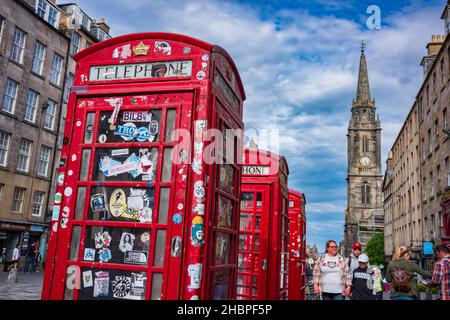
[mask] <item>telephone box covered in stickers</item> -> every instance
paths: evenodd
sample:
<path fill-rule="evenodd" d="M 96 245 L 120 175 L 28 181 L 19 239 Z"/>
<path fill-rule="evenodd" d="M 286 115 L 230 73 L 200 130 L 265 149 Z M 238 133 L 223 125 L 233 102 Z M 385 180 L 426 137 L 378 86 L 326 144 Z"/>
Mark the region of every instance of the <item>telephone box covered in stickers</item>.
<path fill-rule="evenodd" d="M 289 300 L 305 300 L 306 270 L 306 213 L 305 209 L 306 203 L 306 199 L 303 193 L 290 189 L 289 192 L 289 233 L 290 237 L 289 248 L 289 292 L 288 296 Z"/>
<path fill-rule="evenodd" d="M 71 89 L 52 222 L 42 299 L 234 299 L 237 271 L 237 256 L 241 167 L 236 160 L 242 158 L 243 103 L 245 94 L 236 66 L 224 49 L 186 36 L 164 33 L 137 33 L 113 38 L 94 45 L 74 55 L 77 62 L 74 85 Z"/>
<path fill-rule="evenodd" d="M 288 298 L 288 254 L 289 232 L 288 209 L 288 166 L 285 158 L 266 150 L 250 148 L 245 150 L 242 171 L 239 242 L 237 290 L 237 299 L 244 300 L 266 299 L 275 300 L 284 300 Z"/>

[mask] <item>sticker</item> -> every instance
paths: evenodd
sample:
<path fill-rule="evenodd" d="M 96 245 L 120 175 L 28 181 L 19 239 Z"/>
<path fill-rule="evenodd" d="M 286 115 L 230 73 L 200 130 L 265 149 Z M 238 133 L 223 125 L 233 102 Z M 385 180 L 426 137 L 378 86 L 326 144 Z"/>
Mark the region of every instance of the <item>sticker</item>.
<path fill-rule="evenodd" d="M 58 227 L 58 223 L 56 222 L 54 223 L 52 228 L 53 232 L 57 232 Z"/>
<path fill-rule="evenodd" d="M 122 115 L 122 121 L 125 122 L 149 122 L 152 120 L 152 116 L 151 112 L 135 111 L 124 111 Z"/>
<path fill-rule="evenodd" d="M 148 199 L 145 189 L 137 189 L 131 188 L 130 191 L 130 196 L 128 196 L 127 200 L 127 204 L 128 208 L 132 209 L 139 210 L 142 208 L 146 207 L 148 201 L 144 201 Z"/>
<path fill-rule="evenodd" d="M 76 124 L 77 127 L 81 126 L 81 121 L 77 121 Z"/>
<path fill-rule="evenodd" d="M 110 106 L 114 107 L 113 113 L 112 113 L 110 118 L 108 119 L 108 123 L 115 125 L 117 121 L 118 115 L 123 102 L 123 98 L 110 98 L 104 100 L 110 104 Z"/>
<path fill-rule="evenodd" d="M 132 140 L 135 136 L 136 129 L 136 125 L 133 123 L 126 123 L 123 125 L 119 125 L 114 133 L 114 135 L 118 135 L 122 137 L 123 140 L 128 141 Z"/>
<path fill-rule="evenodd" d="M 158 53 L 165 56 L 171 55 L 171 47 L 167 42 L 163 41 L 156 41 L 155 44 L 154 52 Z"/>
<path fill-rule="evenodd" d="M 64 173 L 59 173 L 57 179 L 57 184 L 60 186 L 62 186 L 64 182 Z"/>
<path fill-rule="evenodd" d="M 84 251 L 84 255 L 83 260 L 88 261 L 94 261 L 95 259 L 95 249 L 89 248 L 85 248 Z"/>
<path fill-rule="evenodd" d="M 111 237 L 107 231 L 105 231 L 102 233 L 98 232 L 95 236 L 95 248 L 97 249 L 107 246 L 105 247 L 109 247 L 111 243 Z"/>
<path fill-rule="evenodd" d="M 93 212 L 99 212 L 106 211 L 106 205 L 105 198 L 103 193 L 99 193 L 101 194 L 95 194 L 91 196 L 90 203 L 92 211 Z"/>
<path fill-rule="evenodd" d="M 197 216 L 193 218 L 192 222 L 191 231 L 191 235 L 192 245 L 195 246 L 203 246 L 204 240 L 203 217 Z"/>
<path fill-rule="evenodd" d="M 151 223 L 152 221 L 152 209 L 148 208 L 142 208 L 144 209 L 140 209 L 139 214 L 140 214 L 139 219 L 140 223 Z"/>
<path fill-rule="evenodd" d="M 194 196 L 198 199 L 200 199 L 204 197 L 205 195 L 205 190 L 203 186 L 203 181 L 197 181 L 194 185 Z"/>
<path fill-rule="evenodd" d="M 122 232 L 121 239 L 119 245 L 119 250 L 122 252 L 130 251 L 133 250 L 134 241 L 135 239 L 135 235 L 133 234 L 124 232 L 123 234 Z"/>
<path fill-rule="evenodd" d="M 68 216 L 69 218 L 70 211 L 69 207 L 65 206 L 63 209 L 62 216 L 67 218 Z"/>
<path fill-rule="evenodd" d="M 107 140 L 107 136 L 105 134 L 101 134 L 99 137 L 99 142 L 101 143 L 105 143 Z"/>
<path fill-rule="evenodd" d="M 73 175 L 73 171 L 71 170 L 69 170 L 68 173 L 69 176 L 72 176 Z"/>
<path fill-rule="evenodd" d="M 116 276 L 114 280 L 112 281 L 112 285 L 113 297 L 116 298 L 123 298 L 129 294 L 131 287 L 131 279 L 130 277 L 120 276 Z"/>
<path fill-rule="evenodd" d="M 125 149 L 117 149 L 111 150 L 111 154 L 112 156 L 127 155 L 129 154 L 129 149 L 127 148 L 123 148 Z"/>
<path fill-rule="evenodd" d="M 171 252 L 171 256 L 174 257 L 179 257 L 181 253 L 181 241 L 182 241 L 181 237 L 177 236 L 173 238 L 172 239 Z"/>
<path fill-rule="evenodd" d="M 65 217 L 61 219 L 60 222 L 61 228 L 63 229 L 67 228 L 68 218 L 65 218 Z"/>
<path fill-rule="evenodd" d="M 200 153 L 202 152 L 203 148 L 203 142 L 195 142 L 194 144 L 194 148 L 195 152 Z"/>
<path fill-rule="evenodd" d="M 199 297 L 197 295 L 193 295 L 190 299 L 191 300 L 199 300 Z"/>
<path fill-rule="evenodd" d="M 195 132 L 197 137 L 197 134 L 201 134 L 201 132 L 206 130 L 207 128 L 208 121 L 206 120 L 196 120 L 195 123 Z M 201 139 L 201 136 L 200 137 Z"/>
<path fill-rule="evenodd" d="M 73 191 L 71 187 L 67 187 L 64 191 L 64 195 L 66 196 L 70 196 L 72 195 L 72 191 Z"/>
<path fill-rule="evenodd" d="M 130 295 L 123 297 L 127 299 L 140 300 L 144 300 L 145 298 L 145 291 L 146 287 L 147 277 L 145 273 L 131 273 L 131 289 L 129 294 Z"/>
<path fill-rule="evenodd" d="M 197 174 L 201 174 L 202 170 L 202 166 L 201 161 L 202 160 L 194 159 L 192 165 L 192 167 L 193 171 Z"/>
<path fill-rule="evenodd" d="M 206 73 L 203 71 L 199 71 L 197 74 L 197 79 L 200 80 L 204 80 L 206 76 Z"/>
<path fill-rule="evenodd" d="M 52 219 L 52 221 L 57 221 L 59 220 L 60 206 L 53 206 Z"/>
<path fill-rule="evenodd" d="M 176 224 L 180 224 L 182 221 L 182 215 L 179 213 L 177 213 L 173 215 L 172 221 Z"/>
<path fill-rule="evenodd" d="M 188 287 L 190 289 L 200 289 L 201 285 L 202 268 L 202 264 L 198 263 L 196 264 L 192 264 L 188 266 L 188 274 L 190 279 L 190 283 Z"/>
<path fill-rule="evenodd" d="M 142 177 L 142 181 L 151 181 L 153 177 L 153 175 L 143 175 Z"/>
<path fill-rule="evenodd" d="M 140 142 L 148 141 L 151 142 L 155 139 L 155 135 L 157 134 L 159 129 L 159 125 L 156 120 L 152 120 L 149 124 L 149 127 L 141 127 L 137 128 L 135 124 L 131 122 L 126 123 L 123 125 L 118 125 L 116 130 L 114 131 L 114 135 L 118 135 L 125 141 L 130 141 L 134 139 Z"/>
<path fill-rule="evenodd" d="M 88 270 L 83 272 L 83 284 L 84 288 L 92 287 L 93 285 L 93 279 L 92 270 Z"/>
<path fill-rule="evenodd" d="M 129 264 L 139 264 L 146 265 L 148 262 L 148 253 L 143 251 L 126 251 L 125 254 L 124 259 L 124 263 Z"/>
<path fill-rule="evenodd" d="M 95 273 L 96 278 L 94 280 L 94 288 L 93 297 L 107 297 L 109 294 L 109 272 L 100 271 Z"/>
<path fill-rule="evenodd" d="M 157 120 L 151 120 L 149 124 L 149 133 L 151 137 L 150 143 L 151 142 L 154 140 L 154 136 L 159 133 L 159 124 Z"/>
<path fill-rule="evenodd" d="M 62 195 L 62 194 L 58 192 L 58 193 L 55 194 L 54 203 L 57 204 L 61 203 Z"/>
<path fill-rule="evenodd" d="M 112 216 L 117 217 L 121 216 L 124 212 L 126 207 L 126 199 L 125 192 L 121 189 L 115 189 L 112 193 L 109 202 L 109 206 L 110 212 Z"/>
<path fill-rule="evenodd" d="M 98 252 L 99 257 L 99 261 L 103 263 L 103 262 L 107 262 L 112 258 L 110 249 L 108 248 L 100 248 Z"/>
<path fill-rule="evenodd" d="M 203 62 L 204 61 L 208 61 L 209 59 L 209 54 L 203 54 L 201 58 Z"/>
<path fill-rule="evenodd" d="M 100 161 L 99 165 L 99 169 L 106 177 L 115 176 L 121 174 L 138 170 L 140 161 L 138 157 L 134 153 L 123 163 L 115 160 L 108 156 L 103 157 Z M 133 176 L 137 174 L 136 171 L 133 175 Z"/>
<path fill-rule="evenodd" d="M 148 175 L 144 178 L 143 176 L 141 180 L 146 181 L 152 180 L 152 178 L 154 174 L 156 169 L 157 158 L 158 154 L 154 148 L 150 154 L 149 149 L 139 149 L 139 155 L 140 167 L 138 173 L 139 174 L 141 174 Z"/>
<path fill-rule="evenodd" d="M 183 205 L 182 203 L 179 203 L 177 207 L 179 209 L 177 210 L 182 210 L 184 206 Z"/>
<path fill-rule="evenodd" d="M 119 47 L 114 49 L 112 54 L 112 58 L 115 58 L 126 59 L 129 57 L 131 57 L 131 45 L 129 44 Z"/>
<path fill-rule="evenodd" d="M 141 236 L 140 238 L 141 242 L 146 243 L 150 240 L 150 236 L 149 232 L 144 232 Z"/>
<path fill-rule="evenodd" d="M 202 62 L 202 71 L 206 71 L 208 64 L 206 62 Z"/>
<path fill-rule="evenodd" d="M 191 47 L 187 46 L 183 48 L 183 54 L 190 54 L 191 50 Z"/>
<path fill-rule="evenodd" d="M 201 204 L 197 203 L 193 209 L 193 212 L 199 215 L 204 215 L 205 213 L 205 204 Z"/>
<path fill-rule="evenodd" d="M 71 159 L 73 162 L 76 161 L 77 157 L 74 153 L 71 158 Z"/>

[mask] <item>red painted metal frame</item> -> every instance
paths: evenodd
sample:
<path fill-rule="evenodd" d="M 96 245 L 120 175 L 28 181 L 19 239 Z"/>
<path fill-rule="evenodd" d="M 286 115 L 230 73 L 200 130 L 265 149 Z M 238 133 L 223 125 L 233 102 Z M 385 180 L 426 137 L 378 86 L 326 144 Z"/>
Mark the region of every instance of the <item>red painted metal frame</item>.
<path fill-rule="evenodd" d="M 305 213 L 306 199 L 304 194 L 291 189 L 289 192 L 289 218 L 290 222 L 289 227 L 290 238 L 289 253 L 289 300 L 305 300 L 306 270 L 306 211 Z"/>
<path fill-rule="evenodd" d="M 260 257 L 267 255 L 267 267 L 266 272 L 261 274 L 265 282 L 260 282 L 259 285 L 265 288 L 257 288 L 257 293 L 256 299 L 283 300 L 288 298 L 288 245 L 289 241 L 288 218 L 288 176 L 289 172 L 287 163 L 285 158 L 269 151 L 258 149 L 250 149 L 246 148 L 244 152 L 244 161 L 243 166 L 250 166 L 265 167 L 267 171 L 257 175 L 245 174 L 242 175 L 242 190 L 249 192 L 266 192 L 268 201 L 262 204 L 265 206 L 262 212 L 261 228 L 267 236 L 260 239 Z M 258 262 L 261 268 L 264 262 L 262 258 Z M 241 300 L 248 297 L 242 296 Z M 249 286 L 253 286 L 250 282 Z"/>
<path fill-rule="evenodd" d="M 193 144 L 196 138 L 196 120 L 206 121 L 206 129 L 218 128 L 243 129 L 242 117 L 245 94 L 236 66 L 226 51 L 220 47 L 190 37 L 166 33 L 138 33 L 113 38 L 94 45 L 74 55 L 77 62 L 74 85 L 69 98 L 61 160 L 58 173 L 64 174 L 64 181 L 57 186 L 56 190 L 63 198 L 55 203 L 56 210 L 67 207 L 70 213 L 66 218 L 55 210 L 51 225 L 51 230 L 42 297 L 44 299 L 64 299 L 66 287 L 66 270 L 69 265 L 88 268 L 115 269 L 147 272 L 146 300 L 150 298 L 153 273 L 163 273 L 161 299 L 211 299 L 215 297 L 215 273 L 228 274 L 228 295 L 222 298 L 233 299 L 235 295 L 234 287 L 236 282 L 239 203 L 241 167 L 236 161 L 241 155 L 242 141 L 235 138 L 233 166 L 233 187 L 229 193 L 218 189 L 220 165 L 207 163 L 202 157 L 208 142 L 205 142 L 200 154 L 201 173 L 194 172 L 190 165 L 195 155 Z M 91 181 L 95 149 L 100 146 L 117 148 L 130 147 L 158 147 L 156 181 L 151 187 L 145 182 L 103 182 L 102 186 L 126 186 L 155 188 L 153 223 L 144 223 L 86 220 L 91 185 L 96 187 L 99 182 Z M 170 182 L 161 182 L 163 147 L 176 147 L 180 141 L 167 141 L 166 136 L 158 142 L 109 143 L 105 144 L 96 143 L 98 122 L 94 124 L 93 144 L 84 144 L 83 139 L 87 110 L 96 113 L 98 119 L 100 110 L 112 111 L 113 107 L 101 106 L 100 100 L 113 97 L 124 99 L 123 110 L 161 110 L 160 136 L 165 135 L 166 112 L 167 108 L 177 109 L 176 128 L 185 129 L 192 134 L 190 141 L 181 141 L 188 149 L 188 161 L 181 162 L 178 152 L 172 154 L 177 163 L 172 164 L 172 174 Z M 82 261 L 85 229 L 88 225 L 151 229 L 151 249 L 155 245 L 156 230 L 166 230 L 166 242 L 163 267 L 153 267 L 153 252 L 150 248 L 148 266 L 142 266 Z M 172 61 L 192 60 L 192 75 L 187 77 L 89 81 L 90 66 Z M 217 218 L 217 200 L 220 194 L 229 199 L 233 205 L 232 216 L 233 223 L 228 229 L 213 227 Z M 204 245 L 194 247 L 190 237 L 193 218 L 199 215 L 192 210 L 198 201 L 205 204 L 203 219 L 204 233 Z M 230 239 L 228 265 L 215 265 L 214 247 L 217 231 L 228 234 Z M 159 190 L 162 186 L 171 188 L 166 224 L 158 224 Z M 77 186 L 87 186 L 87 193 L 83 214 L 84 220 L 74 222 Z M 92 149 L 88 181 L 78 181 L 82 147 Z M 74 261 L 68 261 L 73 225 L 82 227 L 78 259 Z M 141 43 L 149 48 L 148 52 L 131 53 L 123 58 L 113 58 L 113 50 L 126 45 L 133 49 Z M 202 264 L 200 287 L 191 288 L 188 265 Z M 182 254 L 177 257 L 171 256 L 170 247 L 171 241 L 174 236 L 182 237 Z M 200 199 L 194 197 L 194 183 L 203 180 L 206 196 Z M 172 52 L 164 54 L 156 50 L 156 41 L 168 43 Z M 153 102 L 133 106 L 129 102 L 145 96 Z M 174 213 L 182 214 L 182 223 L 176 224 L 171 221 Z M 64 218 L 68 219 L 67 228 L 62 228 Z M 214 81 L 219 75 L 223 79 L 221 83 Z M 73 299 L 77 298 L 78 289 L 73 291 Z M 201 71 L 206 72 L 202 77 L 196 76 Z M 72 188 L 72 194 L 66 192 L 67 188 Z M 68 176 L 70 169 L 74 174 Z"/>

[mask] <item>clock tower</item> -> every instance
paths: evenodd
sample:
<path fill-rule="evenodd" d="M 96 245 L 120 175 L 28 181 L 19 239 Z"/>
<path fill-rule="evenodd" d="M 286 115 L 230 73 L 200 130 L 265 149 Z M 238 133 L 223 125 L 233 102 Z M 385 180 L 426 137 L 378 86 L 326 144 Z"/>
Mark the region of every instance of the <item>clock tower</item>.
<path fill-rule="evenodd" d="M 351 246 L 353 242 L 360 242 L 364 249 L 367 242 L 375 232 L 383 232 L 384 221 L 382 201 L 382 184 L 383 180 L 381 164 L 381 129 L 380 120 L 376 112 L 375 100 L 371 99 L 365 52 L 365 45 L 362 41 L 356 99 L 352 100 L 351 117 L 348 128 L 347 141 L 348 160 L 347 181 L 348 186 L 347 193 L 347 208 L 345 212 L 344 249 L 347 256 L 351 253 Z"/>

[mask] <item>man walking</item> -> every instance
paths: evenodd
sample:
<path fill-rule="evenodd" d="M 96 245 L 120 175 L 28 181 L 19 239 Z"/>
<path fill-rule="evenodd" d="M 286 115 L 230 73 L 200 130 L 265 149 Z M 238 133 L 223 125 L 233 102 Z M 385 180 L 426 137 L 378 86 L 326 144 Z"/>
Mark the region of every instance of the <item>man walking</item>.
<path fill-rule="evenodd" d="M 444 245 L 437 245 L 434 250 L 436 255 L 440 259 L 436 263 L 434 269 L 433 276 L 431 281 L 433 286 L 440 286 L 440 300 L 450 300 L 449 282 L 450 274 L 450 251 L 448 247 Z"/>
<path fill-rule="evenodd" d="M 35 266 L 36 250 L 36 242 L 33 242 L 30 247 L 29 247 L 26 255 L 26 259 L 24 272 L 27 273 L 31 264 L 32 267 L 32 272 L 35 272 L 36 264 Z"/>
<path fill-rule="evenodd" d="M 369 271 L 368 267 L 369 257 L 365 254 L 360 254 L 358 260 L 359 266 L 353 271 L 352 284 L 352 300 L 373 300 L 373 272 L 371 268 Z"/>
<path fill-rule="evenodd" d="M 352 246 L 352 252 L 348 258 L 347 257 L 347 262 L 349 269 L 349 273 L 352 274 L 355 269 L 359 267 L 359 263 L 358 258 L 360 256 L 362 249 L 362 247 L 360 243 L 359 242 L 355 242 Z"/>

